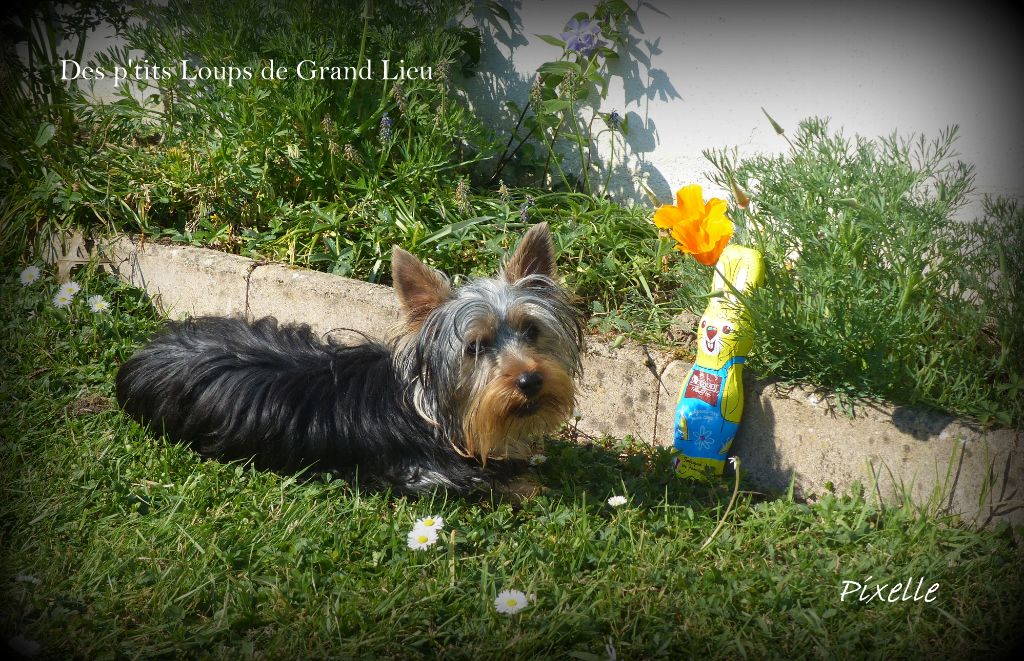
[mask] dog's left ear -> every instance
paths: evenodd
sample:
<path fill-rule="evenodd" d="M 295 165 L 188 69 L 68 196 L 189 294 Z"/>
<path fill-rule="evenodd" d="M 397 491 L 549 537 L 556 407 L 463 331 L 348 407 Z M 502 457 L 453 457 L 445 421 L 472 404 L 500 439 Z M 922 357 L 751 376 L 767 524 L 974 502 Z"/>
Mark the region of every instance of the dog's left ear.
<path fill-rule="evenodd" d="M 547 223 L 545 222 L 533 227 L 527 232 L 506 264 L 503 273 L 506 280 L 513 283 L 524 277 L 532 275 L 542 275 L 556 280 L 556 268 L 553 241 Z"/>
<path fill-rule="evenodd" d="M 451 297 L 451 290 L 447 279 L 440 273 L 424 264 L 412 254 L 396 246 L 392 251 L 392 275 L 394 288 L 405 312 L 407 320 L 413 327 L 419 327 L 432 311 Z"/>

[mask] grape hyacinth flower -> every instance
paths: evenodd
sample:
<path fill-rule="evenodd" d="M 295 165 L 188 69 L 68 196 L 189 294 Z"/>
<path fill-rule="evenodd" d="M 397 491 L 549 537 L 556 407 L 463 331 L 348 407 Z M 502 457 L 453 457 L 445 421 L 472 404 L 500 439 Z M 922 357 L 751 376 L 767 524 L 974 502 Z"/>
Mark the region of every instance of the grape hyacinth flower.
<path fill-rule="evenodd" d="M 380 122 L 379 135 L 381 142 L 386 142 L 392 138 L 392 120 L 386 112 L 382 115 Z"/>
<path fill-rule="evenodd" d="M 573 17 L 566 26 L 566 31 L 559 36 L 566 43 L 566 49 L 588 57 L 598 49 L 604 46 L 606 42 L 600 41 L 601 29 L 597 23 L 589 19 L 578 20 Z"/>
<path fill-rule="evenodd" d="M 519 205 L 519 211 L 520 221 L 524 223 L 528 222 L 530 217 L 529 209 L 535 204 L 535 200 L 532 196 L 528 195 L 525 198 L 524 202 Z"/>

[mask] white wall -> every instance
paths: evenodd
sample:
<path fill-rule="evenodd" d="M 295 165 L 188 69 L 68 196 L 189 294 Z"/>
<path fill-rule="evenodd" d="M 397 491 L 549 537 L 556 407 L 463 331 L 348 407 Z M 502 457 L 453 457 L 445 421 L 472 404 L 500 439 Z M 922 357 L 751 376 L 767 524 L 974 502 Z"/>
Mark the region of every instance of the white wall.
<path fill-rule="evenodd" d="M 638 8 L 637 53 L 650 57 L 650 64 L 616 79 L 601 110 L 628 113 L 634 130 L 629 139 L 632 157 L 629 167 L 616 173 L 619 197 L 637 196 L 628 176 L 646 171 L 651 186 L 666 203 L 675 189 L 692 181 L 709 186 L 703 175 L 711 166 L 700 153 L 704 148 L 739 147 L 740 153 L 781 152 L 786 146 L 761 113 L 762 106 L 792 134 L 799 120 L 811 116 L 832 117 L 832 127 L 867 137 L 916 132 L 935 137 L 944 126 L 960 125 L 959 154 L 976 165 L 978 192 L 1019 196 L 1024 193 L 1024 131 L 1021 127 L 1021 75 L 1024 70 L 1020 4 L 946 3 L 819 0 L 815 2 L 727 2 L 683 3 L 652 0 Z M 512 126 L 500 106 L 505 97 L 523 103 L 537 66 L 558 57 L 560 50 L 541 41 L 535 34 L 558 34 L 576 11 L 592 11 L 593 1 L 503 0 L 517 25 L 513 34 L 495 33 L 496 39 L 486 44 L 478 75 L 465 82 L 479 109 L 498 127 Z"/>

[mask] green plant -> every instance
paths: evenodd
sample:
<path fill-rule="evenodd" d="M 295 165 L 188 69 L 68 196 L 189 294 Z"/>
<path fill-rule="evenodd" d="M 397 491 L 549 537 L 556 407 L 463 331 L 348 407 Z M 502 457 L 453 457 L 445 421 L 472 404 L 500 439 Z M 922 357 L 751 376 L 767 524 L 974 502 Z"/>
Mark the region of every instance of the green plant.
<path fill-rule="evenodd" d="M 946 130 L 937 139 L 891 137 L 873 140 L 831 132 L 826 120 L 810 119 L 801 123 L 786 155 L 753 157 L 738 162 L 727 150 L 705 153 L 717 170 L 711 175 L 716 183 L 752 200 L 733 214 L 740 231 L 738 240 L 762 251 L 767 265 L 767 281 L 751 302 L 759 334 L 752 363 L 761 372 L 828 386 L 849 394 L 884 397 L 900 403 L 923 403 L 1005 424 L 1024 421 L 1024 400 L 1009 397 L 1021 384 L 1021 310 L 1015 294 L 1020 280 L 1021 210 L 1009 201 L 988 202 L 988 220 L 971 222 L 958 217 L 972 192 L 973 168 L 953 158 L 956 129 Z"/>
<path fill-rule="evenodd" d="M 34 136 L 45 110 L 36 100 L 3 106 L 4 120 L 20 111 L 28 119 L 5 131 L 16 157 L 3 175 L 18 202 L 6 212 L 40 233 L 35 219 L 45 217 L 47 226 L 90 225 L 178 236 L 214 234 L 230 249 L 246 232 L 264 235 L 283 216 L 309 224 L 315 242 L 358 236 L 365 227 L 379 222 L 378 212 L 402 203 L 427 210 L 421 228 L 444 221 L 458 202 L 456 192 L 480 154 L 491 150 L 487 131 L 450 89 L 449 70 L 470 67 L 479 55 L 479 32 L 457 25 L 470 3 L 457 0 L 425 4 L 397 2 L 359 3 L 232 1 L 213 4 L 182 0 L 166 3 L 140 3 L 130 25 L 122 31 L 124 44 L 97 55 L 92 65 L 106 72 L 124 71 L 115 103 L 87 104 L 74 84 L 61 84 L 67 95 L 52 105 L 72 116 L 78 129 L 68 141 L 52 141 L 53 123 L 44 121 L 35 145 L 25 144 L 24 135 Z M 429 67 L 422 79 L 391 80 L 383 78 L 383 60 Z M 360 58 L 373 65 L 373 80 L 337 79 L 328 72 L 351 65 Z M 212 71 L 249 71 L 253 75 L 227 80 L 196 76 L 203 66 Z M 273 62 L 287 70 L 279 79 L 265 79 L 261 72 Z M 296 236 L 273 236 L 292 245 Z M 294 244 L 285 249 L 294 258 Z"/>
<path fill-rule="evenodd" d="M 617 48 L 623 46 L 625 33 L 637 12 L 621 0 L 599 0 L 592 14 L 580 12 L 573 16 L 560 36 L 538 35 L 543 41 L 563 49 L 557 60 L 545 63 L 539 67 L 528 99 L 521 108 L 511 100 L 505 103 L 518 117 L 504 150 L 498 160 L 491 181 L 497 181 L 508 163 L 525 152 L 528 160 L 539 157 L 544 163 L 538 178 L 545 184 L 553 166 L 564 189 L 600 196 L 606 192 L 614 163 L 617 134 L 628 135 L 628 123 L 617 111 L 601 112 L 598 106 L 607 96 L 609 80 L 608 61 L 620 58 Z M 591 180 L 597 161 L 597 140 L 606 133 L 611 137 L 605 181 L 599 185 Z M 567 150 L 576 152 L 578 172 L 570 171 L 563 153 Z M 531 139 L 540 141 L 543 147 L 543 155 L 535 155 Z M 589 119 L 584 115 L 589 106 Z"/>
<path fill-rule="evenodd" d="M 669 269 L 670 246 L 650 232 L 649 211 L 602 199 L 608 185 L 593 178 L 599 136 L 623 137 L 625 120 L 601 110 L 615 47 L 636 12 L 622 2 L 602 0 L 590 14 L 578 14 L 562 38 L 544 37 L 563 50 L 558 59 L 541 67 L 533 94 L 504 146 L 468 109 L 448 70 L 470 70 L 480 54 L 480 33 L 458 21 L 479 7 L 509 22 L 500 4 L 451 0 L 429 3 L 226 0 L 217 3 L 177 0 L 139 5 L 122 47 L 107 50 L 92 64 L 108 70 L 138 64 L 260 68 L 312 60 L 329 67 L 366 59 L 430 63 L 435 69 L 430 80 L 301 80 L 297 78 L 187 81 L 179 73 L 142 80 L 141 97 L 122 85 L 120 99 L 93 104 L 74 86 L 53 79 L 56 56 L 80 57 L 88 29 L 108 13 L 122 26 L 114 7 L 55 18 L 52 7 L 12 14 L 7 26 L 28 25 L 38 54 L 26 64 L 7 48 L 1 71 L 12 92 L 0 99 L 0 187 L 0 231 L 5 245 L 21 245 L 61 227 L 130 231 L 386 283 L 392 245 L 402 245 L 458 279 L 493 271 L 514 236 L 529 224 L 547 220 L 556 234 L 563 275 L 577 292 L 594 330 L 662 343 L 675 314 L 703 310 L 708 274 L 690 260 Z M 970 193 L 971 168 L 950 162 L 952 134 L 928 141 L 846 139 L 829 133 L 824 122 L 815 119 L 802 126 L 787 156 L 737 161 L 726 151 L 710 154 L 723 188 L 761 178 L 751 206 L 734 213 L 744 241 L 752 241 L 768 257 L 769 281 L 756 306 L 763 334 L 752 363 L 764 374 L 812 381 L 847 393 L 926 403 L 1002 424 L 1020 421 L 1024 368 L 1021 364 L 1021 208 L 1008 200 L 989 200 L 983 223 L 950 222 Z M 535 163 L 539 179 L 555 171 L 559 191 L 500 185 L 496 191 L 483 181 L 479 166 L 496 162 L 492 185 L 514 158 Z M 50 47 L 49 35 L 63 35 L 74 47 L 65 52 Z M 580 171 L 572 173 L 571 152 L 579 157 Z"/>
<path fill-rule="evenodd" d="M 34 233 L 79 220 L 85 215 L 76 178 L 89 149 L 96 150 L 95 135 L 83 109 L 85 98 L 79 86 L 66 84 L 63 74 L 74 75 L 74 69 L 65 66 L 64 60 L 81 61 L 90 35 L 102 23 L 123 29 L 129 13 L 122 3 L 112 0 L 91 1 L 16 3 L 0 20 L 0 30 L 5 38 L 0 42 L 0 85 L 5 91 L 0 97 L 0 184 L 5 192 L 0 210 L 0 243 L 21 243 Z"/>

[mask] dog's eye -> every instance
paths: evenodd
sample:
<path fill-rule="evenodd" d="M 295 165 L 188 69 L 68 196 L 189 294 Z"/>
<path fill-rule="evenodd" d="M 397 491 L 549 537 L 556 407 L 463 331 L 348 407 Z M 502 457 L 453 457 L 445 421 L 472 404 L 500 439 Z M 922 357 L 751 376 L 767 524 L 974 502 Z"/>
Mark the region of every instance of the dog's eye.
<path fill-rule="evenodd" d="M 723 334 L 731 334 L 733 330 L 732 326 L 728 324 L 725 324 L 722 329 Z"/>
<path fill-rule="evenodd" d="M 523 336 L 528 342 L 532 342 L 536 341 L 539 336 L 540 332 L 540 328 L 535 324 L 530 323 L 525 326 L 522 331 Z"/>
<path fill-rule="evenodd" d="M 471 340 L 465 344 L 465 352 L 467 356 L 474 357 L 487 352 L 490 348 L 490 344 L 484 340 Z"/>

